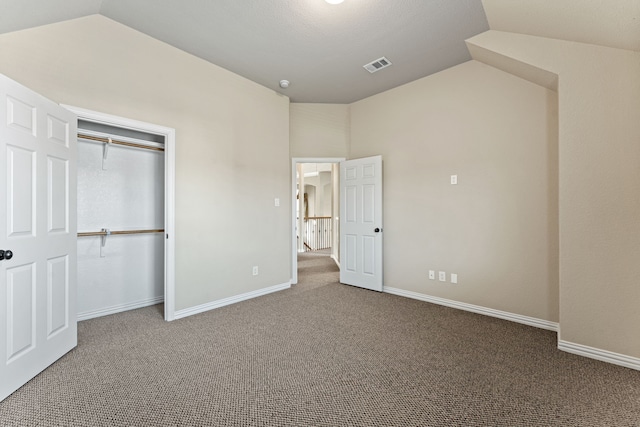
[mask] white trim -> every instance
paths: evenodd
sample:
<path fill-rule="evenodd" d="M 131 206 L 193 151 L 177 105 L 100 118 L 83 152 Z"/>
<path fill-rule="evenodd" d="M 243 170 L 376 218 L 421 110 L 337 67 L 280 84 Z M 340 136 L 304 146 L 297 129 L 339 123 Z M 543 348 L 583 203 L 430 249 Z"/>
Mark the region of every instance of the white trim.
<path fill-rule="evenodd" d="M 340 263 L 338 259 L 336 258 L 334 254 L 331 254 L 330 258 L 334 261 L 338 268 L 340 268 Z"/>
<path fill-rule="evenodd" d="M 556 332 L 558 331 L 559 327 L 558 323 L 536 318 L 479 306 L 441 298 L 395 288 L 384 286 L 383 292 L 419 300 L 449 307 L 502 319 Z"/>
<path fill-rule="evenodd" d="M 83 312 L 77 314 L 77 320 L 81 321 L 113 314 L 158 304 L 164 301 L 164 296 L 158 296 L 149 299 L 128 303 L 109 307 L 100 309 Z"/>
<path fill-rule="evenodd" d="M 287 282 L 285 283 L 238 295 L 211 302 L 188 308 L 176 311 L 173 318 L 178 319 L 208 311 L 214 309 L 251 299 L 275 292 L 291 288 L 291 282 Z"/>
<path fill-rule="evenodd" d="M 343 157 L 335 158 L 308 158 L 306 157 L 302 158 L 296 157 L 292 159 L 291 179 L 292 185 L 291 191 L 292 209 L 292 217 L 291 237 L 292 241 L 291 284 L 297 284 L 298 280 L 297 269 L 297 253 L 298 255 L 297 246 L 296 229 L 297 225 L 296 210 L 297 201 L 296 196 L 296 190 L 297 180 L 296 176 L 297 170 L 296 165 L 299 163 L 339 163 L 347 159 Z"/>
<path fill-rule="evenodd" d="M 165 219 L 165 276 L 164 291 L 165 311 L 164 316 L 167 321 L 174 320 L 175 304 L 175 177 L 175 144 L 176 140 L 175 129 L 167 127 L 117 116 L 89 110 L 83 108 L 61 104 L 61 106 L 75 113 L 79 119 L 104 124 L 165 136 Z"/>
<path fill-rule="evenodd" d="M 633 357 L 596 348 L 570 342 L 561 340 L 558 340 L 558 347 L 559 350 L 593 359 L 621 366 L 637 370 L 640 370 L 640 358 Z"/>

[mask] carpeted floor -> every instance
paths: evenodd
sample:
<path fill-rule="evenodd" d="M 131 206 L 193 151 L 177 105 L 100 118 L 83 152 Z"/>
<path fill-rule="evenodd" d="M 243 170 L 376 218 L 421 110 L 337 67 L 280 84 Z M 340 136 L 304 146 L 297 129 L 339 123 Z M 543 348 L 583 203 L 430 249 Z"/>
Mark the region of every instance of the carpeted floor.
<path fill-rule="evenodd" d="M 634 426 L 640 426 L 640 372 L 557 351 L 555 333 L 392 295 L 373 292 L 338 284 L 335 264 L 328 258 L 302 254 L 299 263 L 299 285 L 283 291 L 169 323 L 162 321 L 162 306 L 155 306 L 79 323 L 79 346 L 0 404 L 0 425 L 5 426 Z"/>

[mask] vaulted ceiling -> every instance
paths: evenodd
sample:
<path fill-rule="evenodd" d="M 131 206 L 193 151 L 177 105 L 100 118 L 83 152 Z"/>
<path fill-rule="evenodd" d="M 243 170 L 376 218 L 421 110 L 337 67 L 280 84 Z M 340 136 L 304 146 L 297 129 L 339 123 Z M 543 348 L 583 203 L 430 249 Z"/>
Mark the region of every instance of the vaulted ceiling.
<path fill-rule="evenodd" d="M 331 5 L 322 0 L 89 0 L 1 0 L 3 10 L 0 14 L 0 32 L 7 32 L 98 13 L 286 95 L 296 102 L 349 103 L 464 62 L 471 59 L 463 40 L 489 29 L 480 0 L 348 0 L 338 5 Z M 364 65 L 383 56 L 387 57 L 393 66 L 371 74 L 364 69 Z M 286 91 L 278 86 L 282 79 L 291 81 Z"/>
<path fill-rule="evenodd" d="M 490 29 L 559 38 L 640 51 L 640 0 L 538 0 L 526 3 L 509 0 L 345 0 L 343 4 L 333 5 L 318 0 L 0 0 L 0 34 L 95 14 L 100 14 L 286 95 L 294 102 L 349 103 L 437 72 L 469 60 L 470 56 L 464 40 Z M 362 67 L 384 55 L 393 65 L 371 74 Z M 279 87 L 280 80 L 291 81 L 287 90 Z"/>

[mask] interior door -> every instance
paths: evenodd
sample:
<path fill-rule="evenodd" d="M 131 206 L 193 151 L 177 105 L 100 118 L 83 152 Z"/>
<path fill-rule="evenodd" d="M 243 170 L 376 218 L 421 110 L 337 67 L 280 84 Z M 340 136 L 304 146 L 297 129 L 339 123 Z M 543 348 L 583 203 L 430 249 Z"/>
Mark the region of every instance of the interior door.
<path fill-rule="evenodd" d="M 382 292 L 383 286 L 383 252 L 382 216 L 383 211 L 382 198 L 382 156 L 364 158 L 340 162 L 340 282 Z"/>
<path fill-rule="evenodd" d="M 76 294 L 76 115 L 5 76 L 0 75 L 0 251 L 0 287 L 0 401 L 6 397 L 77 345 Z"/>

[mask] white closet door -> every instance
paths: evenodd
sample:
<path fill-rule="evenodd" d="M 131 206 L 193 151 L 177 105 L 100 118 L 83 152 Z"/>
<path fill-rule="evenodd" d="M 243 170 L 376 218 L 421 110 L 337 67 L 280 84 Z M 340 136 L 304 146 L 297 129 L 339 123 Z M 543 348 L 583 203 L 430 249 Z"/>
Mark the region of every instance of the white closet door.
<path fill-rule="evenodd" d="M 76 116 L 62 107 L 4 76 L 0 75 L 0 227 L 0 249 L 4 251 L 4 258 L 0 262 L 0 400 L 6 397 L 77 345 L 76 290 Z"/>

